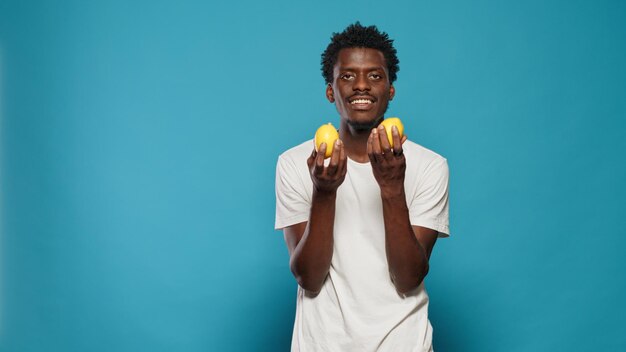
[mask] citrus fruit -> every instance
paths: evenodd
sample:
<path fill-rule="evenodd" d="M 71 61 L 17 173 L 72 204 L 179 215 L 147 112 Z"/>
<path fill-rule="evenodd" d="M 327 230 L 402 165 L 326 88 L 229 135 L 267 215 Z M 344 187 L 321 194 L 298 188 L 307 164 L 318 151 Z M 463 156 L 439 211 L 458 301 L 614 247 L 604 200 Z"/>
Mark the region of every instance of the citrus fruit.
<path fill-rule="evenodd" d="M 335 142 L 339 137 L 338 133 L 334 126 L 330 123 L 328 123 L 319 127 L 315 134 L 315 147 L 316 151 L 320 151 L 319 150 L 321 143 L 326 143 L 326 149 L 324 158 L 327 158 L 331 156 Z"/>
<path fill-rule="evenodd" d="M 380 123 L 385 127 L 385 128 L 388 139 L 391 147 L 393 147 L 392 125 L 397 127 L 400 138 L 402 138 L 404 130 L 404 127 L 401 121 L 398 117 L 390 117 L 385 119 Z"/>

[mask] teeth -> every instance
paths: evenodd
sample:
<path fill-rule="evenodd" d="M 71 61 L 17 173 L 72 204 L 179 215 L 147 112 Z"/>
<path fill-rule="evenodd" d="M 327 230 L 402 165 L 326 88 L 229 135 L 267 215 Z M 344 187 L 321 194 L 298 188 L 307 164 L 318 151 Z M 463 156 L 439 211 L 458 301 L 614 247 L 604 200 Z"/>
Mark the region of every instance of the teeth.
<path fill-rule="evenodd" d="M 357 99 L 352 101 L 351 100 L 351 104 L 368 104 L 372 103 L 372 101 L 368 99 Z"/>

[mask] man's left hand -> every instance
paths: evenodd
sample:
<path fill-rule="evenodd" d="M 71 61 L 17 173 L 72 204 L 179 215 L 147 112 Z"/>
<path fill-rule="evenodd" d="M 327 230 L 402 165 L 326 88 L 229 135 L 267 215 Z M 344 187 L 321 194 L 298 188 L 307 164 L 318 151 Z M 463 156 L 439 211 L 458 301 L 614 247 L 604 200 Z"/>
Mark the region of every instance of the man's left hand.
<path fill-rule="evenodd" d="M 406 160 L 403 151 L 402 144 L 407 140 L 406 136 L 400 136 L 396 126 L 392 126 L 392 135 L 394 148 L 391 148 L 384 126 L 380 125 L 371 131 L 367 144 L 367 151 L 372 167 L 374 176 L 380 186 L 382 195 L 389 195 L 390 196 L 403 194 L 404 190 L 404 182 L 406 166 Z"/>

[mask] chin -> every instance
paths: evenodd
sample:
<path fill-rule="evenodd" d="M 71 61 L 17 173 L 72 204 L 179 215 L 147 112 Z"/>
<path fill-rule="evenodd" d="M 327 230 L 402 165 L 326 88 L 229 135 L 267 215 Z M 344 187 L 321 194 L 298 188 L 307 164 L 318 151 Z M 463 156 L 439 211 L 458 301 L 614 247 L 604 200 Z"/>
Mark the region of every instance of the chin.
<path fill-rule="evenodd" d="M 374 128 L 378 126 L 378 124 L 383 120 L 383 116 L 379 118 L 375 118 L 371 120 L 347 120 L 347 124 L 354 129 L 358 131 L 370 131 Z"/>

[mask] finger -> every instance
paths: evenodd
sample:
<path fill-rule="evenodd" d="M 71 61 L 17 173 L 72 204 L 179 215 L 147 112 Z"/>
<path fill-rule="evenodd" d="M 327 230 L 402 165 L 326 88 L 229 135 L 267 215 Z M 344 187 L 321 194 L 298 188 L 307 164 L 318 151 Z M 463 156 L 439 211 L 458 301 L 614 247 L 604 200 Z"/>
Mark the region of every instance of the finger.
<path fill-rule="evenodd" d="M 379 130 L 375 128 L 373 131 L 372 140 L 372 153 L 375 164 L 380 162 L 384 159 L 380 142 L 380 135 Z"/>
<path fill-rule="evenodd" d="M 408 136 L 404 135 L 403 134 L 401 143 L 404 144 L 404 143 L 407 139 L 407 137 Z"/>
<path fill-rule="evenodd" d="M 380 143 L 383 153 L 388 154 L 391 152 L 391 147 L 386 131 L 385 127 L 381 124 L 378 128 Z"/>
<path fill-rule="evenodd" d="M 307 165 L 311 168 L 315 160 L 316 155 L 316 151 L 315 148 L 314 148 L 310 156 L 307 160 Z"/>
<path fill-rule="evenodd" d="M 338 173 L 341 177 L 345 176 L 345 175 L 347 171 L 347 157 L 343 143 L 341 143 L 340 148 L 340 158 L 339 162 Z"/>
<path fill-rule="evenodd" d="M 379 127 L 379 137 L 382 153 L 382 158 L 385 160 L 389 160 L 394 157 L 393 156 L 392 151 L 391 144 L 389 140 L 385 126 L 381 125 Z"/>
<path fill-rule="evenodd" d="M 394 147 L 393 150 L 394 155 L 398 156 L 403 154 L 402 144 L 400 135 L 398 130 L 396 126 L 392 126 L 392 137 L 394 142 L 393 143 Z"/>
<path fill-rule="evenodd" d="M 377 160 L 379 156 L 382 156 L 382 152 L 379 135 L 379 131 L 378 129 L 374 129 L 372 133 L 372 151 Z"/>
<path fill-rule="evenodd" d="M 375 163 L 376 161 L 376 159 L 374 155 L 373 143 L 374 139 L 374 130 L 372 130 L 368 138 L 367 145 L 367 153 L 371 163 Z"/>
<path fill-rule="evenodd" d="M 314 171 L 315 175 L 320 175 L 323 173 L 324 167 L 324 157 L 326 150 L 326 143 L 321 143 L 315 160 L 315 169 Z"/>
<path fill-rule="evenodd" d="M 340 148 L 341 143 L 339 139 L 337 139 L 334 144 L 334 147 L 331 156 L 330 162 L 327 168 L 327 175 L 332 176 L 336 173 L 339 159 L 340 152 L 339 148 Z"/>

